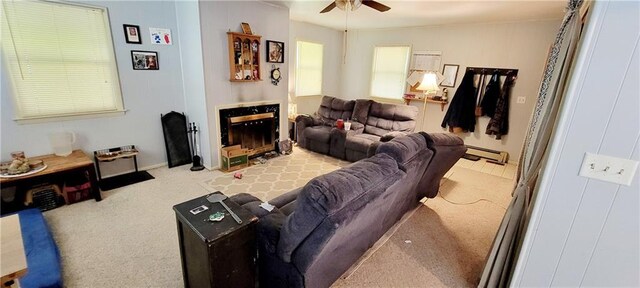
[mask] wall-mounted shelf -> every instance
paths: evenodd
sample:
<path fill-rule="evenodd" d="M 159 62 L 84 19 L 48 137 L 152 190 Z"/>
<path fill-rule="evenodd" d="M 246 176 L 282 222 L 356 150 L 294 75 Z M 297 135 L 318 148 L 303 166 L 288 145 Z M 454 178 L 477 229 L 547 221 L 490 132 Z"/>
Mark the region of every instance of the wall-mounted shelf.
<path fill-rule="evenodd" d="M 441 108 L 441 111 L 444 111 L 444 107 L 448 104 L 448 101 L 440 100 L 436 100 L 428 98 L 424 99 L 414 98 L 403 98 L 406 105 L 409 105 L 411 101 L 423 102 L 440 104 Z"/>
<path fill-rule="evenodd" d="M 227 32 L 228 38 L 228 44 L 230 71 L 229 69 L 230 74 L 229 78 L 231 82 L 255 82 L 261 80 L 260 57 L 261 36 L 255 35 L 232 32 Z"/>

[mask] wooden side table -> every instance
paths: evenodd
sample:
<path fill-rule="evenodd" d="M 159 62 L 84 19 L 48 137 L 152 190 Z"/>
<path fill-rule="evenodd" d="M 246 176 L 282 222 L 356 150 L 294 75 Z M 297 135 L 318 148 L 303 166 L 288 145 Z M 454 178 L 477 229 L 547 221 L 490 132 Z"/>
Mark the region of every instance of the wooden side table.
<path fill-rule="evenodd" d="M 48 166 L 45 170 L 37 173 L 20 177 L 10 178 L 0 178 L 0 186 L 4 187 L 13 186 L 17 186 L 25 184 L 32 184 L 58 181 L 70 174 L 81 172 L 87 172 L 91 185 L 91 191 L 93 196 L 96 201 L 101 201 L 102 199 L 98 185 L 96 174 L 93 161 L 81 150 L 74 150 L 70 155 L 62 157 L 53 154 L 33 157 L 28 158 L 31 160 L 41 160 Z"/>
<path fill-rule="evenodd" d="M 242 224 L 238 224 L 226 210 L 218 203 L 210 203 L 206 199 L 210 194 L 173 206 L 176 216 L 184 284 L 185 287 L 256 287 L 256 229 L 257 217 L 234 202 L 227 199 L 224 203 L 242 220 Z M 221 222 L 207 222 L 209 215 L 217 212 L 222 212 L 226 215 Z M 189 211 L 203 205 L 209 209 L 194 215 Z"/>

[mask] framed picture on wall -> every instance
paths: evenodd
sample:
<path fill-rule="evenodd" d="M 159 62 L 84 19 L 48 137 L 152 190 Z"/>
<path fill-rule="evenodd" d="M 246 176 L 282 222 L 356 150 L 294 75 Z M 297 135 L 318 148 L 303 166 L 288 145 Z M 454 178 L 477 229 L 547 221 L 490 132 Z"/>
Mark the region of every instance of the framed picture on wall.
<path fill-rule="evenodd" d="M 451 64 L 444 64 L 443 68 L 443 72 L 442 72 L 444 79 L 440 84 L 440 86 L 447 87 L 455 87 L 457 75 L 459 69 L 459 65 Z"/>
<path fill-rule="evenodd" d="M 282 42 L 267 40 L 266 43 L 267 50 L 267 54 L 266 56 L 267 62 L 274 63 L 284 63 L 284 42 Z"/>
<path fill-rule="evenodd" d="M 158 56 L 157 52 L 151 51 L 136 51 L 134 49 L 131 53 L 133 69 L 136 70 L 159 70 Z"/>
<path fill-rule="evenodd" d="M 139 26 L 135 25 L 125 24 L 123 26 L 124 30 L 126 43 L 133 44 L 142 44 L 141 38 L 140 35 L 140 30 Z"/>

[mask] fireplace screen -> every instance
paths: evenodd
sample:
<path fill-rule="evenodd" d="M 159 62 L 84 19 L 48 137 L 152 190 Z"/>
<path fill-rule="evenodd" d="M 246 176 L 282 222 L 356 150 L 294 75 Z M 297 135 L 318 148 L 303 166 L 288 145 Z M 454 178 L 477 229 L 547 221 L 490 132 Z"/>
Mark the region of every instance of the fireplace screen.
<path fill-rule="evenodd" d="M 228 135 L 229 145 L 240 145 L 244 148 L 250 149 L 249 156 L 259 154 L 271 151 L 275 149 L 275 131 L 274 114 L 270 112 L 271 113 L 264 113 L 251 115 L 239 116 L 227 118 L 228 126 Z"/>

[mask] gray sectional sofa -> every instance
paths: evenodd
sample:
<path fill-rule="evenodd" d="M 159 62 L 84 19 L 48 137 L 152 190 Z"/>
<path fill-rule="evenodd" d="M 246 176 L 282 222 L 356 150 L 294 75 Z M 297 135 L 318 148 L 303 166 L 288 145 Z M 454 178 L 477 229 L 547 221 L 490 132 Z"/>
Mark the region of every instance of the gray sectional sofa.
<path fill-rule="evenodd" d="M 242 193 L 230 198 L 259 217 L 257 227 L 258 263 L 260 287 L 328 287 L 356 262 L 375 242 L 407 212 L 416 207 L 423 196 L 435 197 L 441 177 L 467 150 L 459 137 L 445 134 L 428 134 L 421 132 L 395 138 L 385 143 L 377 143 L 372 156 L 330 173 L 314 178 L 303 187 L 295 189 L 268 202 L 277 207 L 269 212 L 258 206 L 262 201 L 254 196 Z"/>
<path fill-rule="evenodd" d="M 364 99 L 352 100 L 344 100 L 324 95 L 316 115 L 299 115 L 296 119 L 296 132 L 298 136 L 298 146 L 317 152 L 354 162 L 366 158 L 370 146 L 384 138 L 392 138 L 399 135 L 403 135 L 414 131 L 418 110 L 415 106 L 386 104 Z M 347 131 L 336 129 L 335 126 L 337 119 L 349 120 L 352 124 L 351 129 Z"/>

